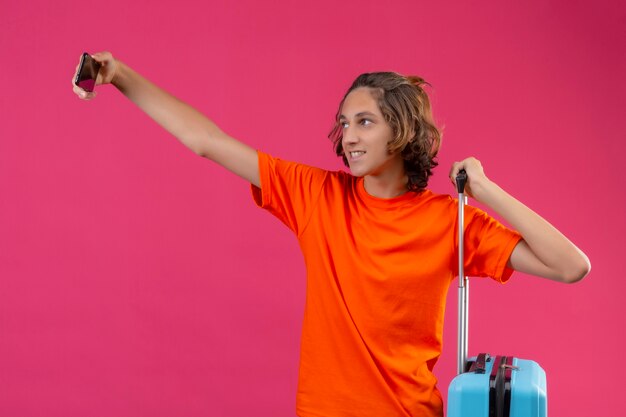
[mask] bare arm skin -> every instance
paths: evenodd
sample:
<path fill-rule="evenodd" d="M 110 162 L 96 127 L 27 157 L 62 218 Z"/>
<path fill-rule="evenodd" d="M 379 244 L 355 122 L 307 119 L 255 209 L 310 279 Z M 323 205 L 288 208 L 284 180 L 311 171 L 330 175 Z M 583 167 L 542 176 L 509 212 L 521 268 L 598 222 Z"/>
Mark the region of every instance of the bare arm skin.
<path fill-rule="evenodd" d="M 210 159 L 253 184 L 260 187 L 259 172 L 257 154 L 255 150 L 247 145 L 225 134 L 218 126 L 197 110 L 168 93 L 149 81 L 107 52 L 95 53 L 92 57 L 102 64 L 96 85 L 109 84 L 113 85 L 157 123 L 177 138 L 182 143 L 198 155 Z M 81 99 L 92 100 L 97 94 L 87 92 L 74 85 L 74 91 Z"/>
<path fill-rule="evenodd" d="M 519 242 L 513 251 L 507 265 L 518 271 L 545 278 L 565 283 L 573 283 L 579 281 L 589 273 L 591 268 L 589 260 L 586 255 L 561 233 L 543 218 L 510 195 L 485 176 L 482 166 L 476 158 L 468 158 L 462 161 L 454 163 L 450 173 L 451 181 L 455 178 L 460 169 L 465 169 L 468 175 L 468 180 L 466 188 L 467 193 L 496 212 L 514 228 L 521 233 L 523 240 Z"/>

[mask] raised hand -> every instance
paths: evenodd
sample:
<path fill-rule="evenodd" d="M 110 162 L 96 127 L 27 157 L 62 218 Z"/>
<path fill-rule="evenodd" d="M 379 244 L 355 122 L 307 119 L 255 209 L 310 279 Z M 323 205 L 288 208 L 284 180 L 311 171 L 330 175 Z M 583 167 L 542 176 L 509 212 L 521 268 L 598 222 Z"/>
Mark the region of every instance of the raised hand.
<path fill-rule="evenodd" d="M 101 64 L 101 66 L 96 81 L 96 86 L 112 83 L 118 67 L 117 62 L 110 52 L 100 52 L 92 55 L 92 58 Z M 76 68 L 76 70 L 71 82 L 72 84 L 74 93 L 80 98 L 86 100 L 90 100 L 97 96 L 97 92 L 89 92 L 77 86 L 74 82 L 79 68 L 80 63 Z"/>

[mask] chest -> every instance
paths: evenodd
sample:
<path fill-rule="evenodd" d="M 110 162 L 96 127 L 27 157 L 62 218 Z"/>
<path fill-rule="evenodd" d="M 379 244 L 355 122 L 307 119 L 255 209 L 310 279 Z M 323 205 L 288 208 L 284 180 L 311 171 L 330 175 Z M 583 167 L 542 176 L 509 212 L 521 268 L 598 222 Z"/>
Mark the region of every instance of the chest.
<path fill-rule="evenodd" d="M 356 292 L 364 296 L 387 296 L 393 299 L 401 299 L 419 294 L 445 295 L 451 278 L 455 261 L 454 221 L 445 210 L 434 210 L 430 207 L 407 204 L 402 206 L 386 208 L 365 206 L 347 194 L 346 197 L 322 200 L 313 214 L 305 232 L 300 236 L 300 243 L 308 265 L 324 266 L 326 275 L 332 275 L 335 282 L 341 284 L 344 289 Z"/>

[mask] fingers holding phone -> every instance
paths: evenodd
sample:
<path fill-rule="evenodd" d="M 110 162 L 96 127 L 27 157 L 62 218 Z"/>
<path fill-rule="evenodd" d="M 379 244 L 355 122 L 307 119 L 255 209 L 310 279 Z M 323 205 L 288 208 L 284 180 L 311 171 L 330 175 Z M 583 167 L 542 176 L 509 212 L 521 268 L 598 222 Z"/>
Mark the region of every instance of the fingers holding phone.
<path fill-rule="evenodd" d="M 97 85 L 106 84 L 111 82 L 115 73 L 115 61 L 110 53 L 106 52 L 103 52 L 92 55 L 85 53 L 82 55 L 74 76 L 72 80 L 73 90 L 80 98 L 88 100 L 93 98 L 97 95 L 94 90 Z"/>

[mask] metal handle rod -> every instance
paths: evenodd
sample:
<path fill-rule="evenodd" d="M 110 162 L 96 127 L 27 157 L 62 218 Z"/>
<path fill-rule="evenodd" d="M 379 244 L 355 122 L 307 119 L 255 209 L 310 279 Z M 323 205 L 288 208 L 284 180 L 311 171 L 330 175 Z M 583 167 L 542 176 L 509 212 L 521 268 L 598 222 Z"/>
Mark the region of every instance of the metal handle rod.
<path fill-rule="evenodd" d="M 468 353 L 468 326 L 469 304 L 469 281 L 464 272 L 464 206 L 466 203 L 466 198 L 464 194 L 464 189 L 467 179 L 467 175 L 465 170 L 461 170 L 456 177 L 456 182 L 458 194 L 458 237 L 459 271 L 458 276 L 459 280 L 458 289 L 458 352 L 457 373 L 460 374 L 465 371 Z"/>
<path fill-rule="evenodd" d="M 463 193 L 459 193 L 459 219 L 458 223 L 459 231 L 459 256 L 458 309 L 458 351 L 457 374 L 464 373 L 468 354 L 468 324 L 469 302 L 469 278 L 465 276 L 464 271 L 464 218 L 463 214 L 465 202 L 465 197 Z"/>

